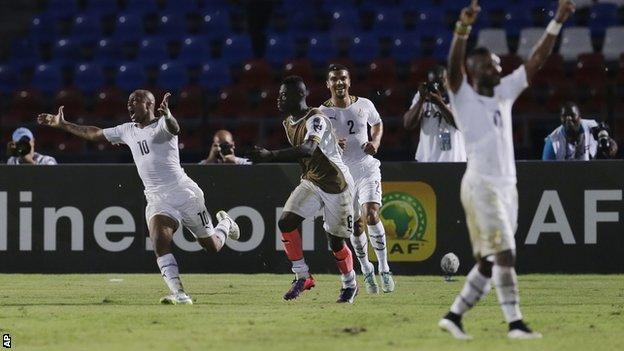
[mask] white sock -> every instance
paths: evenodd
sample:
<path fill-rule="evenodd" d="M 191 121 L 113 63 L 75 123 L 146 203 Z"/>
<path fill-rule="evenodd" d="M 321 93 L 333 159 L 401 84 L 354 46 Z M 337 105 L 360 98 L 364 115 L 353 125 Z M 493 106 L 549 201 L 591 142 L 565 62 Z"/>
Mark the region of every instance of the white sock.
<path fill-rule="evenodd" d="M 296 278 L 299 279 L 306 279 L 310 276 L 309 272 L 309 268 L 307 264 L 305 263 L 305 259 L 300 259 L 302 260 L 292 261 L 292 272 L 296 274 Z"/>
<path fill-rule="evenodd" d="M 172 293 L 176 293 L 183 290 L 183 287 L 179 275 L 178 265 L 172 253 L 170 253 L 157 258 L 157 263 L 161 272 L 162 276 L 166 283 Z"/>
<path fill-rule="evenodd" d="M 466 281 L 461 291 L 451 306 L 450 311 L 458 315 L 462 315 L 471 308 L 484 296 L 488 293 L 491 288 L 490 278 L 483 276 L 478 270 L 478 264 L 476 264 L 469 273 L 466 278 Z"/>
<path fill-rule="evenodd" d="M 220 221 L 217 225 L 214 230 L 214 234 L 213 235 L 217 237 L 220 241 L 220 246 L 218 246 L 218 250 L 217 251 L 221 249 L 225 243 L 226 241 L 227 235 L 229 231 L 231 226 L 231 222 L 229 220 L 225 219 L 225 220 Z"/>
<path fill-rule="evenodd" d="M 506 321 L 508 323 L 523 319 L 519 306 L 519 298 L 517 276 L 514 267 L 510 267 L 494 265 L 492 269 L 492 279 L 496 288 L 497 296 Z"/>
<path fill-rule="evenodd" d="M 380 221 L 374 225 L 367 225 L 368 233 L 371 239 L 371 244 L 375 251 L 378 261 L 378 268 L 379 272 L 390 272 L 387 256 L 386 239 L 385 231 L 382 223 Z"/>
<path fill-rule="evenodd" d="M 343 289 L 344 288 L 355 288 L 356 286 L 356 275 L 354 270 L 351 270 L 349 273 L 345 274 L 341 274 L 341 279 Z"/>
<path fill-rule="evenodd" d="M 355 254 L 360 264 L 361 269 L 363 274 L 368 274 L 374 271 L 374 265 L 369 261 L 368 254 L 368 242 L 367 238 L 366 233 L 362 233 L 360 236 L 351 235 L 350 240 L 355 252 Z"/>

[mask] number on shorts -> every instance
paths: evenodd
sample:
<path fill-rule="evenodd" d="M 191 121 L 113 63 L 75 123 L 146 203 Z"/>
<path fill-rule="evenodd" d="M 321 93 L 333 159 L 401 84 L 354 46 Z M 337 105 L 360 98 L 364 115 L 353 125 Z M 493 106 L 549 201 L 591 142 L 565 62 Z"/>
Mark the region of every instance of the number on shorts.
<path fill-rule="evenodd" d="M 206 226 L 208 223 L 207 212 L 205 211 L 203 211 L 196 214 L 199 216 L 202 223 L 202 226 Z"/>
<path fill-rule="evenodd" d="M 142 155 L 145 155 L 149 153 L 149 150 L 148 145 L 146 140 L 142 140 L 142 141 L 137 142 L 138 144 Z"/>
<path fill-rule="evenodd" d="M 354 126 L 354 122 L 353 120 L 349 120 L 350 121 L 347 121 L 348 126 L 349 124 L 349 134 L 354 134 L 357 133 L 353 130 Z"/>
<path fill-rule="evenodd" d="M 353 228 L 353 217 L 352 215 L 348 215 L 347 218 L 347 225 L 348 229 L 352 230 Z"/>

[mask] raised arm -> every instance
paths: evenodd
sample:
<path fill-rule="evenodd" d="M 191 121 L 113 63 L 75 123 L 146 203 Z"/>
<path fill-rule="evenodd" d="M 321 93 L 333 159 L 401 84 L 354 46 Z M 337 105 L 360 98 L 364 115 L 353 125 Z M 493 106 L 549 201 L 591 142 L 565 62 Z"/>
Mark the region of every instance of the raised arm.
<path fill-rule="evenodd" d="M 449 87 L 455 94 L 459 89 L 466 73 L 464 65 L 468 37 L 471 30 L 471 26 L 476 20 L 477 16 L 481 9 L 478 4 L 478 0 L 472 0 L 470 6 L 462 9 L 459 19 L 456 24 L 448 59 L 448 67 Z"/>
<path fill-rule="evenodd" d="M 260 147 L 255 146 L 251 153 L 252 163 L 277 162 L 293 162 L 305 157 L 310 157 L 318 147 L 318 141 L 314 138 L 310 138 L 302 144 L 298 146 L 284 149 L 270 151 Z"/>
<path fill-rule="evenodd" d="M 533 77 L 546 61 L 552 52 L 563 23 L 575 12 L 575 5 L 573 1 L 569 0 L 559 0 L 558 10 L 553 20 L 551 20 L 544 33 L 533 49 L 525 64 L 525 68 L 528 82 L 530 84 Z"/>
<path fill-rule="evenodd" d="M 171 95 L 168 91 L 164 96 L 160 106 L 157 111 L 162 118 L 165 118 L 166 128 L 174 135 L 178 135 L 180 131 L 180 127 L 178 121 L 174 118 L 169 109 L 168 104 L 168 100 Z"/>
<path fill-rule="evenodd" d="M 55 115 L 45 113 L 39 114 L 37 120 L 39 124 L 50 126 L 54 128 L 60 129 L 87 140 L 97 142 L 102 141 L 106 141 L 102 129 L 94 126 L 87 126 L 79 125 L 69 122 L 64 119 L 64 114 L 63 112 L 64 106 L 60 106 L 57 114 Z"/>

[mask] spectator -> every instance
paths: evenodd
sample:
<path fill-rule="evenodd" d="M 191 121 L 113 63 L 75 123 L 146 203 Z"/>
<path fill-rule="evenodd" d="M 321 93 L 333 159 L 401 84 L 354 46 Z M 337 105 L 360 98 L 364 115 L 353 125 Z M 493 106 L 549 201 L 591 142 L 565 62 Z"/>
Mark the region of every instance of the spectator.
<path fill-rule="evenodd" d="M 615 156 L 617 152 L 617 144 L 608 134 L 608 129 L 604 123 L 599 124 L 594 120 L 581 118 L 578 106 L 573 102 L 565 102 L 561 109 L 560 115 L 561 125 L 552 132 L 549 136 L 545 138 L 545 144 L 542 157 L 543 160 L 590 160 L 596 158 L 610 158 Z M 599 138 L 604 140 L 599 143 Z"/>
<path fill-rule="evenodd" d="M 27 164 L 42 165 L 56 165 L 57 163 L 53 157 L 41 154 L 35 152 L 35 141 L 33 133 L 27 128 L 23 127 L 16 129 L 12 135 L 12 141 L 9 142 L 7 146 L 7 153 L 9 157 L 6 164 L 13 165 Z"/>
<path fill-rule="evenodd" d="M 414 97 L 409 111 L 404 114 L 404 127 L 408 130 L 413 130 L 420 126 L 420 136 L 415 159 L 420 162 L 466 162 L 466 154 L 464 141 L 461 133 L 458 129 L 451 108 L 448 103 L 447 84 L 447 70 L 441 66 L 437 66 L 429 71 L 427 75 L 427 82 L 421 83 Z"/>
<path fill-rule="evenodd" d="M 221 164 L 225 163 L 227 164 L 248 165 L 252 162 L 248 159 L 235 156 L 235 143 L 232 134 L 226 130 L 218 130 L 213 137 L 213 143 L 209 154 L 207 158 L 198 163 L 203 165 L 212 164 Z"/>

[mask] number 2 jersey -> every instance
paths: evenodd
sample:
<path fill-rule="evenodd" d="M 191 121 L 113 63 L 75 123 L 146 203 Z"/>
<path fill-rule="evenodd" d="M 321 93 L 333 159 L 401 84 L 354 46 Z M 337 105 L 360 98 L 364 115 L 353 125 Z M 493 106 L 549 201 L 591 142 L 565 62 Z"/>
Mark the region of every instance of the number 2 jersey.
<path fill-rule="evenodd" d="M 299 162 L 302 168 L 302 178 L 310 181 L 316 185 L 322 190 L 327 193 L 334 194 L 342 193 L 347 187 L 353 184 L 353 180 L 346 165 L 342 162 L 342 151 L 339 146 L 330 121 L 319 109 L 313 108 L 304 116 L 296 120 L 290 115 L 283 123 L 289 143 L 295 147 L 301 145 L 307 140 L 312 139 L 318 142 L 318 146 L 311 156 L 303 158 Z"/>
<path fill-rule="evenodd" d="M 106 139 L 113 144 L 126 144 L 130 149 L 138 172 L 146 191 L 152 191 L 178 183 L 183 180 L 188 178 L 180 164 L 178 144 L 178 137 L 168 130 L 164 118 L 160 118 L 141 129 L 137 123 L 131 122 L 122 124 L 112 128 L 103 129 L 103 133 Z"/>

